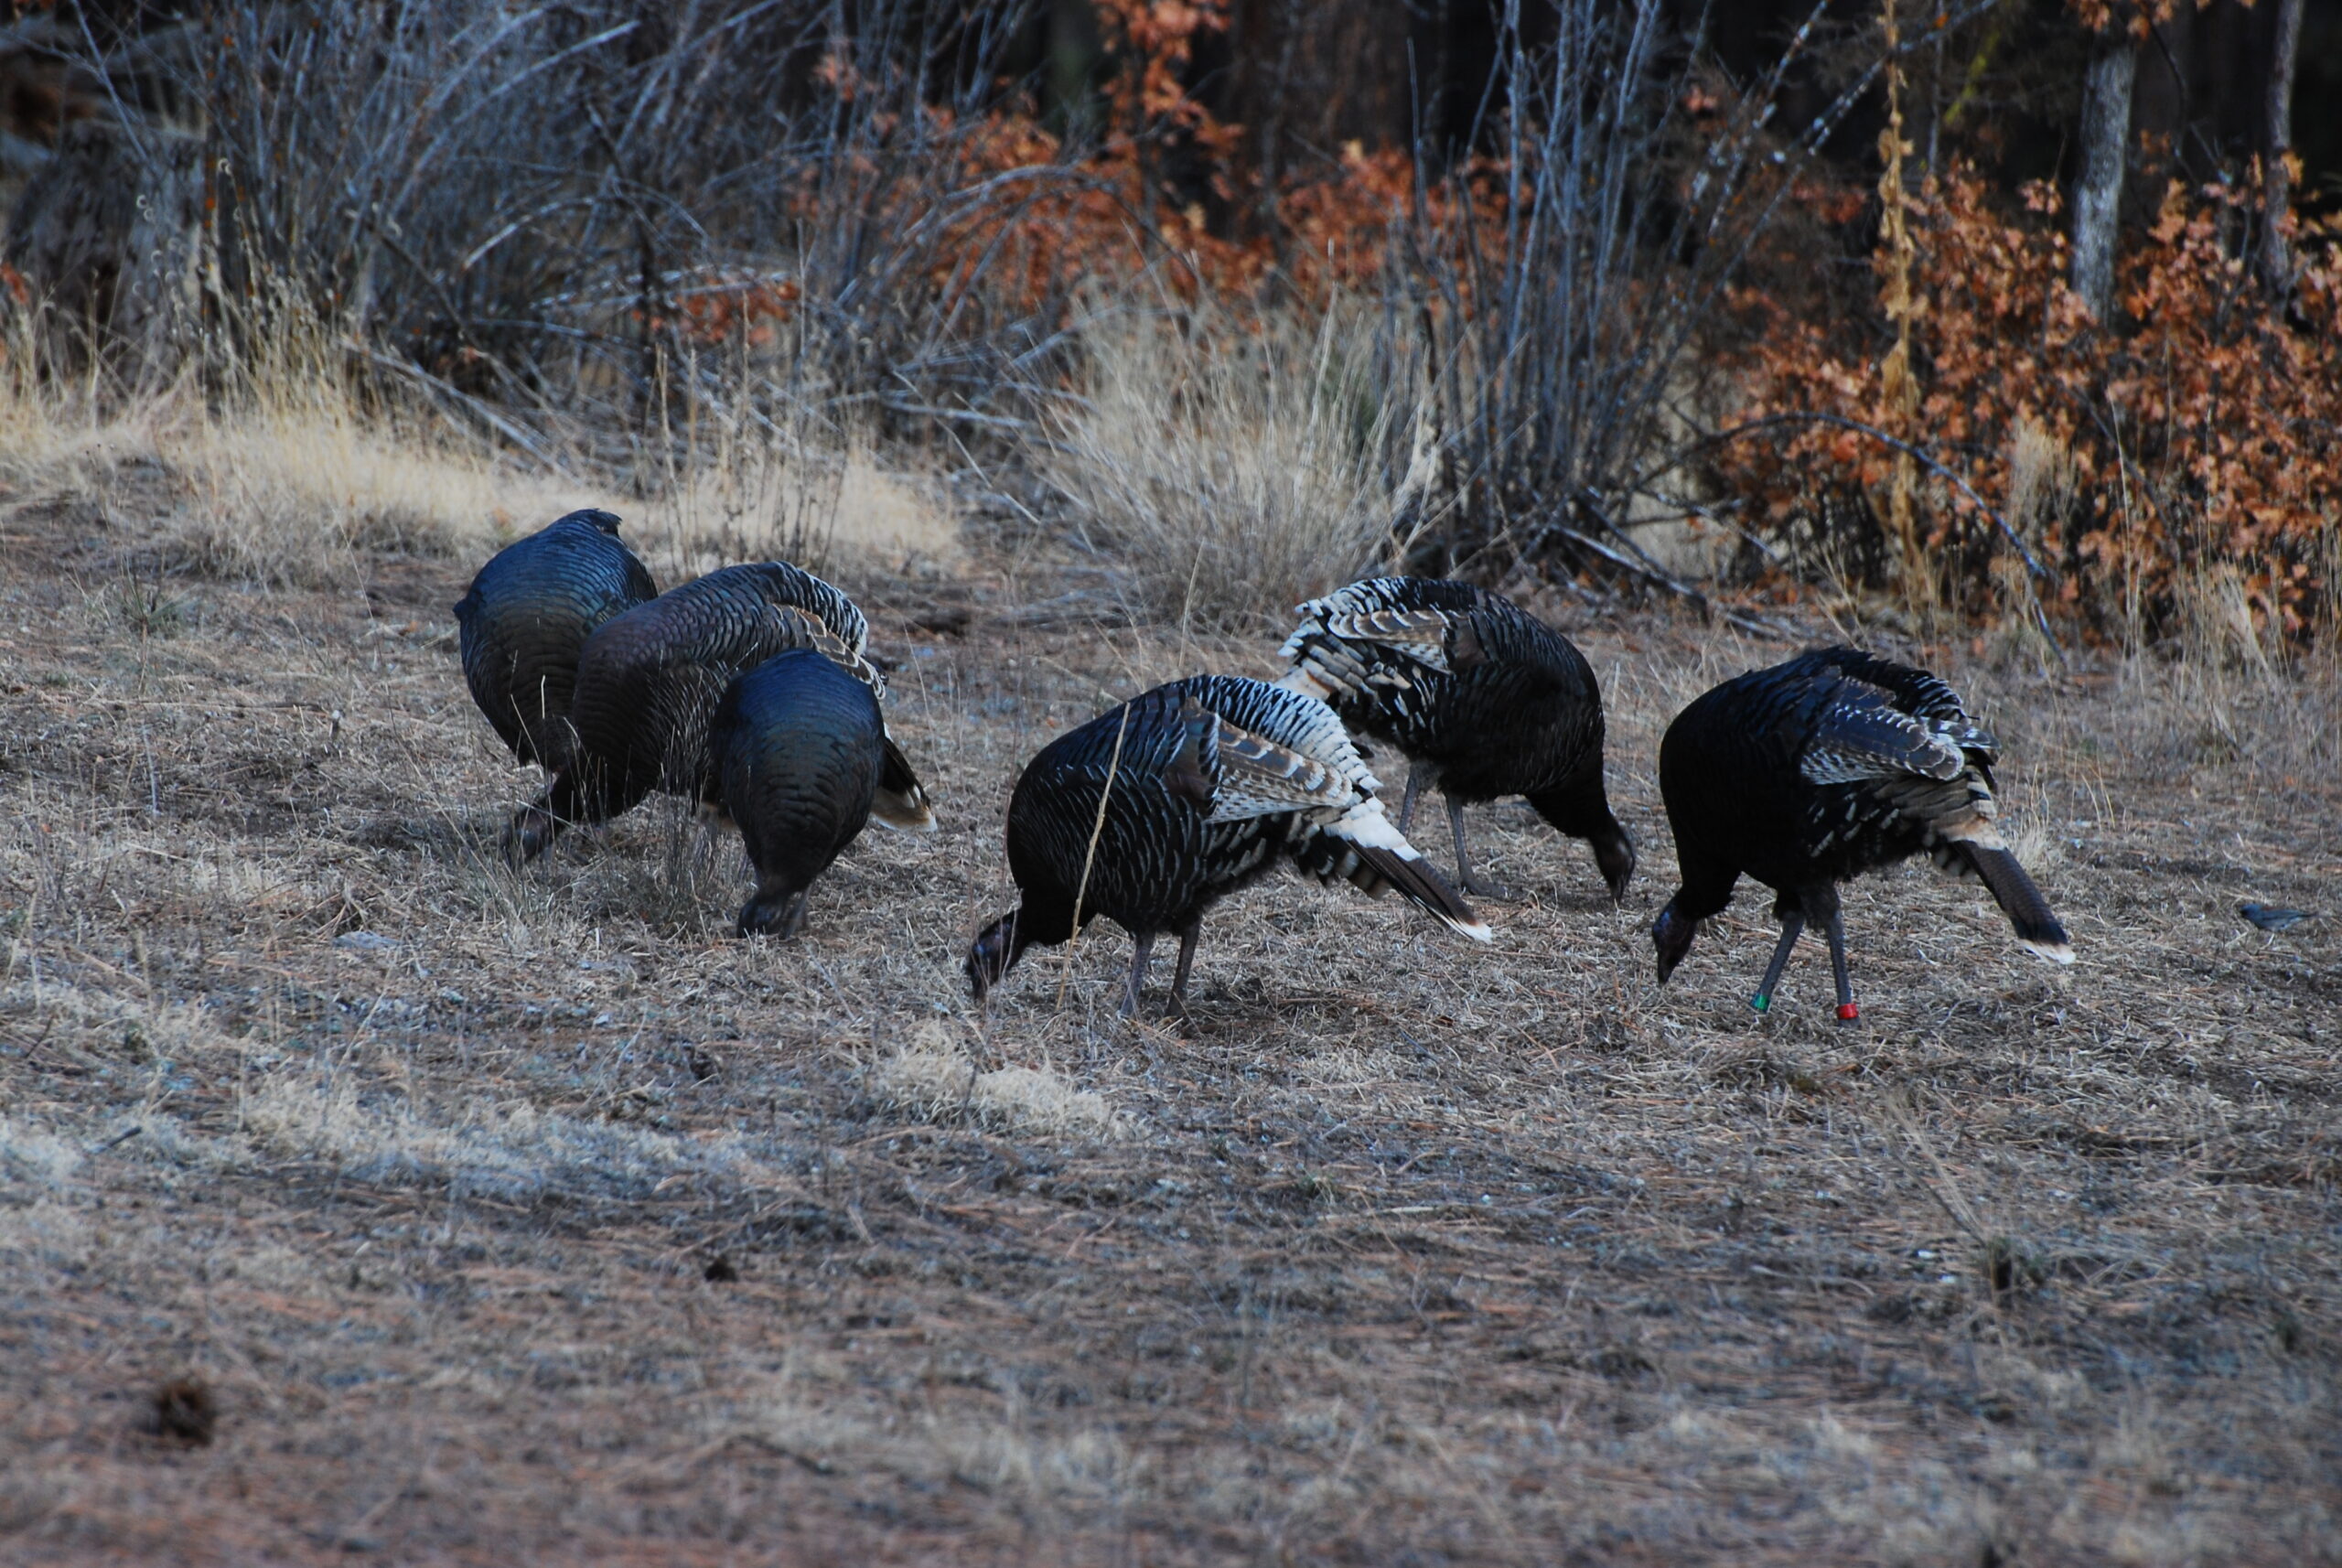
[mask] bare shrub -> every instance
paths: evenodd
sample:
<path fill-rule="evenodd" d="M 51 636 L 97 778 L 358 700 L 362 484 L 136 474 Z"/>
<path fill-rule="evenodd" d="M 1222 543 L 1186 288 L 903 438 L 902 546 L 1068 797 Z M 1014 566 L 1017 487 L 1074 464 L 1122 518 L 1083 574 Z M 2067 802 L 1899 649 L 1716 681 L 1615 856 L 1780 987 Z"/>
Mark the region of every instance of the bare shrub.
<path fill-rule="evenodd" d="M 1701 26 L 1680 30 L 1658 1 L 1563 0 L 1549 7 L 1500 6 L 1495 73 L 1472 139 L 1511 174 L 1499 195 L 1475 160 L 1457 161 L 1401 222 L 1400 253 L 1385 273 L 1386 320 L 1411 325 L 1383 333 L 1384 375 L 1396 383 L 1428 375 L 1439 388 L 1441 489 L 1432 497 L 1441 520 L 1422 535 L 1416 564 L 1431 570 L 1501 570 L 1517 560 L 1552 557 L 1663 584 L 1668 575 L 1625 530 L 1631 510 L 1650 517 L 1697 515 L 1680 468 L 1663 450 L 1708 399 L 1694 351 L 1718 316 L 1727 285 L 1803 167 L 1871 79 L 1868 75 L 1787 134 L 1772 126 L 1783 75 L 1806 48 L 1818 6 L 1770 71 L 1732 92 L 1704 69 Z"/>
<path fill-rule="evenodd" d="M 1145 608 L 1179 623 L 1252 632 L 1284 616 L 1295 601 L 1350 579 L 1391 560 L 1394 489 L 1383 480 L 1376 453 L 1391 426 L 1396 403 L 1371 381 L 1359 319 L 1339 307 L 1309 323 L 1293 314 L 1243 320 L 1209 308 L 1172 317 L 1101 311 L 1083 324 L 1083 392 L 1052 422 L 1053 442 L 1037 458 L 1049 480 L 1067 499 L 1090 542 L 1124 567 Z"/>
<path fill-rule="evenodd" d="M 1018 75 L 1009 61 L 1030 5 L 960 9 L 889 0 L 840 8 L 806 0 L 646 9 L 611 0 L 516 10 L 484 0 L 395 0 L 377 8 L 220 5 L 164 28 L 137 16 L 86 34 L 81 64 L 146 145 L 168 123 L 204 127 L 213 302 L 226 307 L 208 371 L 252 349 L 268 327 L 233 307 L 287 287 L 334 326 L 385 383 L 417 392 L 499 441 L 547 449 L 545 436 L 583 425 L 647 434 L 681 405 L 722 393 L 721 344 L 769 343 L 784 326 L 792 348 L 858 389 L 877 374 L 911 404 L 972 376 L 982 384 L 1034 340 L 1030 310 L 997 307 L 990 270 L 962 255 L 971 216 L 1016 206 L 1054 179 L 1047 158 L 1004 184 L 984 111 Z M 620 450 L 659 467 L 654 440 Z"/>

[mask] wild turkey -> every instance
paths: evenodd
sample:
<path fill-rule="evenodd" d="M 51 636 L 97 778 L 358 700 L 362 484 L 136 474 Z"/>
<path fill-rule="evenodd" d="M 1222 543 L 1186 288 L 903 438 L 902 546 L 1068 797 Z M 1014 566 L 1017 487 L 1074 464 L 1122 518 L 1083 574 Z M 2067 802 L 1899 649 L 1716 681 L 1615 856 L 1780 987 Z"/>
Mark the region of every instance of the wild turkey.
<path fill-rule="evenodd" d="M 725 567 L 608 620 L 587 639 L 580 653 L 571 714 L 578 736 L 575 757 L 553 777 L 544 796 L 513 823 L 510 848 L 519 860 L 540 854 L 566 823 L 600 822 L 628 810 L 655 788 L 714 802 L 717 793 L 707 740 L 708 724 L 733 677 L 790 648 L 809 648 L 826 655 L 883 697 L 884 680 L 864 656 L 867 628 L 860 610 L 836 587 L 787 563 L 767 563 Z M 909 831 L 934 830 L 924 791 L 907 759 L 889 736 L 872 813 L 884 824 Z"/>
<path fill-rule="evenodd" d="M 1059 736 L 1028 763 L 1014 792 L 1007 817 L 1006 851 L 1024 901 L 976 938 L 965 968 L 980 1002 L 1031 944 L 1065 942 L 1099 914 L 1130 931 L 1136 946 L 1121 1011 L 1135 1012 L 1157 933 L 1174 930 L 1181 940 L 1172 1004 L 1182 1008 L 1203 913 L 1221 897 L 1269 872 L 1280 850 L 1324 882 L 1341 876 L 1373 896 L 1390 886 L 1455 929 L 1484 941 L 1490 932 L 1387 820 L 1371 777 L 1334 712 L 1317 700 L 1255 680 L 1203 675 L 1158 687 Z"/>
<path fill-rule="evenodd" d="M 569 712 L 581 646 L 599 624 L 658 594 L 650 574 L 617 536 L 621 519 L 607 511 L 582 509 L 500 551 L 480 570 L 456 607 L 462 667 L 474 701 L 518 759 L 556 771 L 567 763 L 575 741 Z"/>
<path fill-rule="evenodd" d="M 884 725 L 876 689 L 822 651 L 805 647 L 782 652 L 731 681 L 710 722 L 709 743 L 722 811 L 738 829 L 760 881 L 736 919 L 738 934 L 793 935 L 803 923 L 806 890 L 866 824 L 887 756 Z"/>
<path fill-rule="evenodd" d="M 1846 966 L 1837 883 L 1924 851 L 1947 871 L 1980 876 L 2028 949 L 2060 964 L 2073 961 L 2068 936 L 1997 831 L 1993 771 L 1998 746 L 1943 681 L 1925 671 L 1842 647 L 1816 650 L 1718 685 L 1682 710 L 1664 736 L 1659 759 L 1661 789 L 1677 844 L 1682 883 L 1651 929 L 1662 984 L 1689 950 L 1699 921 L 1724 909 L 1743 873 L 1774 888 L 1782 934 L 1751 1005 L 1765 1012 L 1799 932 L 1809 919 L 1821 924 L 1830 949 L 1841 1021 L 1857 1018 Z"/>
<path fill-rule="evenodd" d="M 1504 891 L 1477 877 L 1469 864 L 1463 806 L 1520 794 L 1559 832 L 1589 842 L 1614 902 L 1621 899 L 1637 864 L 1633 843 L 1610 811 L 1603 781 L 1604 717 L 1600 690 L 1588 662 L 1571 642 L 1501 595 L 1466 583 L 1391 576 L 1362 581 L 1297 607 L 1302 622 L 1280 652 L 1292 667 L 1278 683 L 1326 700 L 1352 730 L 1389 742 L 1413 760 L 1397 823 L 1405 833 L 1423 787 L 1435 781 L 1446 799 L 1460 884 L 1469 893 L 1502 897 Z"/>

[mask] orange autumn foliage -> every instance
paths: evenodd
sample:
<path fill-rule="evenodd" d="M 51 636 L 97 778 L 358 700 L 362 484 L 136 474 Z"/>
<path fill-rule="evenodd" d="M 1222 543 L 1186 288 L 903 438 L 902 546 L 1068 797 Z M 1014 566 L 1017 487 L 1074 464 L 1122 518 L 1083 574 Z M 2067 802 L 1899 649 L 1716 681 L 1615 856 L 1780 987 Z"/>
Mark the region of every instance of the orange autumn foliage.
<path fill-rule="evenodd" d="M 2023 212 L 1996 211 L 1975 172 L 1958 167 L 1911 199 L 1920 309 L 1911 323 L 1924 399 L 1914 425 L 1933 456 L 2005 510 L 2015 487 L 2013 454 L 2022 426 L 2047 434 L 2071 458 L 2075 501 L 2031 543 L 2057 575 L 2043 592 L 2088 622 L 2105 623 L 2116 592 L 2135 592 L 2150 618 L 2174 610 L 2193 572 L 2234 569 L 2263 624 L 2297 637 L 2334 612 L 2337 530 L 2342 530 L 2342 274 L 2332 250 L 2309 253 L 2289 311 L 2271 308 L 2240 252 L 2253 212 L 2240 188 L 2170 186 L 2150 232 L 2121 259 L 2117 298 L 2128 326 L 2102 329 L 2071 292 L 2055 188 L 2027 187 Z M 1880 402 L 1880 330 L 1868 339 L 1783 312 L 1770 298 L 1744 289 L 1734 305 L 1757 330 L 1738 367 L 1757 416 L 1815 413 L 1866 422 Z M 1767 497 L 1769 526 L 1782 530 L 1827 495 L 1860 497 L 1880 517 L 1894 452 L 1859 431 L 1815 423 L 1768 445 L 1748 440 L 1726 450 L 1718 477 L 1738 492 Z M 1926 547 L 1944 588 L 1975 610 L 1990 607 L 1991 561 L 2010 549 L 1995 524 L 1948 485 L 1926 485 Z"/>
<path fill-rule="evenodd" d="M 675 291 L 657 325 L 680 343 L 702 349 L 735 340 L 759 349 L 775 341 L 777 325 L 790 320 L 802 292 L 796 282 L 720 269 L 711 269 L 693 276 Z M 628 313 L 638 321 L 646 314 L 639 306 Z"/>
<path fill-rule="evenodd" d="M 953 210 L 939 209 L 931 188 L 876 189 L 871 197 L 886 225 L 902 231 L 926 221 L 940 227 L 923 281 L 939 295 L 980 316 L 1015 317 L 1062 312 L 1087 281 L 1124 282 L 1151 267 L 1176 298 L 1258 299 L 1272 278 L 1305 301 L 1322 301 L 1331 286 L 1364 284 L 1384 264 L 1390 226 L 1413 204 L 1414 166 L 1405 152 L 1347 145 L 1332 166 L 1295 175 L 1267 191 L 1241 151 L 1244 127 L 1221 121 L 1184 85 L 1198 40 L 1228 27 L 1227 0 L 1100 0 L 1096 9 L 1112 73 L 1102 85 L 1100 121 L 1072 145 L 1047 126 L 1031 102 L 1013 102 L 964 120 L 949 109 L 925 104 L 882 124 L 890 143 L 949 152 L 959 189 L 991 193 Z M 843 98 L 863 90 L 850 66 L 832 59 L 818 78 Z M 1215 222 L 1194 196 L 1199 186 L 1225 210 Z M 1442 189 L 1427 204 L 1443 216 L 1451 198 Z M 808 188 L 807 207 L 823 197 Z"/>

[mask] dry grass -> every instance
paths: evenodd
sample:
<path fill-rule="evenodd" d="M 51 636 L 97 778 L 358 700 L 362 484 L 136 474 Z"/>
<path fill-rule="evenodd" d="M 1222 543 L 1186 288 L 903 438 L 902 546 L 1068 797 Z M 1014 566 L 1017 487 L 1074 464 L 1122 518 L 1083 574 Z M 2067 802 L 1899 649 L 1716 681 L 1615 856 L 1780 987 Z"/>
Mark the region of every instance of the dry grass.
<path fill-rule="evenodd" d="M 1512 805 L 1477 813 L 1477 849 L 1528 900 L 1492 908 L 1498 941 L 1471 951 L 1398 906 L 1276 878 L 1209 918 L 1184 1029 L 1117 1022 L 1118 934 L 1028 959 L 979 1020 L 957 968 L 971 931 L 1011 901 L 998 822 L 1017 764 L 1106 700 L 1198 667 L 1263 671 L 1268 641 L 1038 626 L 1024 610 L 1090 582 L 1048 556 L 963 558 L 954 581 L 856 576 L 896 690 L 890 717 L 940 803 L 939 835 L 866 835 L 815 890 L 805 936 L 779 945 L 723 935 L 747 879 L 735 847 L 704 848 L 680 810 L 648 808 L 515 876 L 493 853 L 502 815 L 530 789 L 464 698 L 446 618 L 471 557 L 358 550 L 364 596 L 157 568 L 161 521 L 27 486 L 15 468 L 0 564 L 0 1556 L 13 1563 L 2311 1563 L 2342 1556 L 2342 1263 L 2333 1248 L 2342 1155 L 2334 677 L 2241 660 L 2056 665 L 1931 648 L 2004 732 L 2012 829 L 2074 929 L 2082 961 L 2057 971 L 2016 951 L 1981 892 L 1914 869 L 1856 884 L 1846 900 L 1864 1025 L 1831 1023 L 1827 964 L 1804 950 L 1764 1020 L 1741 1000 L 1770 945 L 1764 901 L 1747 896 L 1659 990 L 1644 929 L 1671 882 L 1649 758 L 1676 703 L 1778 650 L 1672 622 L 1594 623 L 1554 607 L 1611 694 L 1614 795 L 1649 868 L 1614 914 L 1585 857 Z M 155 1390 L 190 1376 L 214 1392 L 218 1429 L 202 1448 L 150 1435 Z M 2275 937 L 2233 917 L 2240 897 L 2325 912 Z M 921 629 L 943 591 L 972 611 L 963 636 Z"/>
<path fill-rule="evenodd" d="M 870 1076 L 871 1089 L 889 1108 L 918 1120 L 948 1124 L 959 1122 L 1004 1132 L 1058 1138 L 1101 1138 L 1119 1135 L 1126 1129 L 1101 1094 L 1080 1089 L 1045 1061 L 1039 1068 L 1010 1065 L 986 1070 L 979 1068 L 963 1042 L 946 1027 L 929 1022 L 915 1031 L 913 1039 L 875 1068 Z"/>
<path fill-rule="evenodd" d="M 392 435 L 361 418 L 340 387 L 322 381 L 307 386 L 278 386 L 268 403 L 219 413 L 188 392 L 171 392 L 91 415 L 84 405 L 43 392 L 0 411 L 10 454 L 0 468 L 17 502 L 66 504 L 141 538 L 145 566 L 278 586 L 328 587 L 356 583 L 381 553 L 476 557 L 576 503 L 585 491 L 562 481 L 524 479 L 452 442 L 418 434 Z"/>
<path fill-rule="evenodd" d="M 725 439 L 697 454 L 629 533 L 657 572 L 681 579 L 741 560 L 789 559 L 830 575 L 928 575 L 950 573 L 961 564 L 963 553 L 956 518 L 924 478 L 881 465 L 866 439 L 763 441 Z"/>
<path fill-rule="evenodd" d="M 358 585 L 384 554 L 478 559 L 575 507 L 612 504 L 628 519 L 628 539 L 664 579 L 684 579 L 732 562 L 785 557 L 841 576 L 944 575 L 962 562 L 958 521 L 927 477 L 881 464 L 867 439 L 812 424 L 783 431 L 720 423 L 676 434 L 672 459 L 639 476 L 648 500 L 618 499 L 574 479 L 513 466 L 425 413 L 370 411 L 344 372 L 332 338 L 312 322 L 289 332 L 277 360 L 238 368 L 233 395 L 214 400 L 186 385 L 132 398 L 102 396 L 42 377 L 36 345 L 18 340 L 0 362 L 0 482 L 16 506 L 61 506 L 131 532 L 143 547 L 122 557 L 126 576 L 188 572 L 231 582 L 316 588 Z"/>
<path fill-rule="evenodd" d="M 1359 325 L 1337 309 L 1308 331 L 1288 317 L 1245 324 L 1198 310 L 1168 318 L 1111 311 L 1092 318 L 1081 332 L 1089 372 L 1080 398 L 1066 406 L 1042 468 L 1101 549 L 1126 571 L 1147 610 L 1174 623 L 1258 633 L 1305 598 L 1383 565 L 1399 499 L 1376 468 L 1382 427 L 1403 400 L 1364 382 Z"/>

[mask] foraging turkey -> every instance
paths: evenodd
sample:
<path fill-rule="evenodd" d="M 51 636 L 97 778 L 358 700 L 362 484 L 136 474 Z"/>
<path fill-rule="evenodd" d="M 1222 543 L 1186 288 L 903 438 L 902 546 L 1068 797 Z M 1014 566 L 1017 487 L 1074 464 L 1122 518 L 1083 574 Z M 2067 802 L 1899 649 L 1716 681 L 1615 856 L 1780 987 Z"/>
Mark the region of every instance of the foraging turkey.
<path fill-rule="evenodd" d="M 1121 1011 L 1135 1012 L 1157 933 L 1176 931 L 1181 943 L 1171 994 L 1175 1009 L 1182 1008 L 1203 914 L 1217 899 L 1269 872 L 1281 852 L 1326 883 L 1341 876 L 1372 896 L 1390 886 L 1458 932 L 1487 941 L 1490 931 L 1386 819 L 1373 779 L 1334 712 L 1319 701 L 1257 680 L 1204 675 L 1160 686 L 1058 737 L 1030 761 L 1015 787 L 1007 816 L 1007 853 L 1023 903 L 988 927 L 972 944 L 965 969 L 980 1002 L 1031 944 L 1060 944 L 1101 913 L 1130 931 L 1136 946 Z"/>
<path fill-rule="evenodd" d="M 506 547 L 484 564 L 456 607 L 462 667 L 474 701 L 517 758 L 557 771 L 568 761 L 575 738 L 569 714 L 580 650 L 588 635 L 605 621 L 658 594 L 650 574 L 617 536 L 622 520 L 608 511 L 582 509 Z"/>
<path fill-rule="evenodd" d="M 756 892 L 738 913 L 737 934 L 793 935 L 804 920 L 806 890 L 865 825 L 886 760 L 886 741 L 876 689 L 813 647 L 785 650 L 731 681 L 710 722 L 709 746 L 722 811 L 738 829 L 759 879 Z"/>
<path fill-rule="evenodd" d="M 718 793 L 708 743 L 708 725 L 733 678 L 790 648 L 809 648 L 826 656 L 884 698 L 884 680 L 864 656 L 867 628 L 860 610 L 834 586 L 787 563 L 767 563 L 725 567 L 610 619 L 589 636 L 580 654 L 571 714 L 578 736 L 575 757 L 553 778 L 544 796 L 516 818 L 510 839 L 515 859 L 540 854 L 565 824 L 601 822 L 628 810 L 655 788 L 714 802 Z M 932 831 L 935 825 L 923 789 L 899 747 L 883 734 L 884 760 L 872 812 L 883 824 L 909 831 Z"/>
<path fill-rule="evenodd" d="M 1397 823 L 1404 834 L 1423 786 L 1435 781 L 1446 799 L 1460 884 L 1467 893 L 1505 896 L 1474 874 L 1468 857 L 1463 806 L 1520 794 L 1557 832 L 1589 842 L 1614 903 L 1622 898 L 1637 863 L 1633 843 L 1611 811 L 1603 782 L 1604 718 L 1600 688 L 1585 658 L 1571 642 L 1503 596 L 1460 581 L 1388 576 L 1362 581 L 1298 607 L 1301 623 L 1280 652 L 1292 667 L 1278 683 L 1327 701 L 1352 730 L 1390 742 L 1413 761 Z"/>
<path fill-rule="evenodd" d="M 1837 883 L 1926 851 L 1944 870 L 1980 876 L 2027 949 L 2061 964 L 2074 960 L 2068 934 L 1997 831 L 1993 768 L 1999 749 L 1947 683 L 1928 672 L 1837 646 L 1724 682 L 1693 702 L 1673 721 L 1660 746 L 1660 780 L 1678 850 L 1682 883 L 1651 929 L 1662 984 L 1690 948 L 1699 921 L 1724 909 L 1742 874 L 1774 888 L 1781 936 L 1751 1005 L 1765 1012 L 1800 931 L 1808 920 L 1820 923 L 1830 949 L 1841 1021 L 1858 1018 L 1847 972 Z"/>

